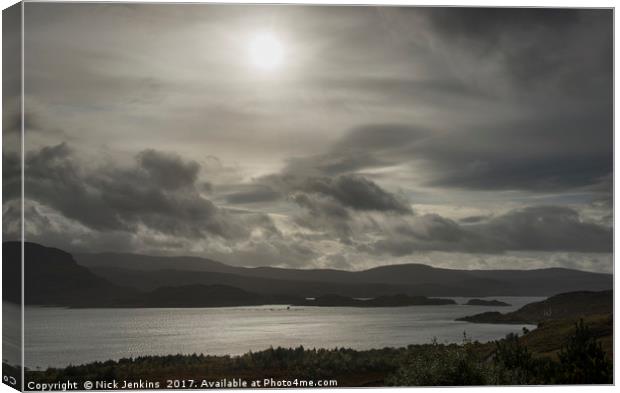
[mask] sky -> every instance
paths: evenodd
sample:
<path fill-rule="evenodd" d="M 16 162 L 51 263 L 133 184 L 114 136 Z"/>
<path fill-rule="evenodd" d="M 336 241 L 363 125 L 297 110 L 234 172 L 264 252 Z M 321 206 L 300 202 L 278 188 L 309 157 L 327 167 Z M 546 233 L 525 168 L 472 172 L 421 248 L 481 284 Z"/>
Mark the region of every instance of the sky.
<path fill-rule="evenodd" d="M 270 266 L 359 270 L 388 264 L 419 263 L 458 269 L 528 269 L 555 266 L 602 272 L 612 272 L 613 178 L 612 10 L 441 8 L 347 6 L 160 4 L 95 4 L 25 3 L 25 239 L 76 252 L 120 251 L 159 255 L 197 255 L 240 266 Z M 5 148 L 4 233 L 15 233 L 20 191 L 10 181 L 11 168 L 19 168 L 19 156 Z M 18 135 L 17 112 L 5 111 L 5 134 Z"/>

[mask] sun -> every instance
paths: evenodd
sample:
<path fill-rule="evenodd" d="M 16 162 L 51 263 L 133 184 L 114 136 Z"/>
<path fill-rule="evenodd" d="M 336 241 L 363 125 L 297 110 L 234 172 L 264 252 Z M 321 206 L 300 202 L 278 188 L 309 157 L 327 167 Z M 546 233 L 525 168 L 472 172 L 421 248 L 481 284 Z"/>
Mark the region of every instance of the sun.
<path fill-rule="evenodd" d="M 264 33 L 254 36 L 251 40 L 249 46 L 250 59 L 253 65 L 261 69 L 268 70 L 272 70 L 279 67 L 282 63 L 284 58 L 284 49 L 279 39 L 273 34 Z"/>

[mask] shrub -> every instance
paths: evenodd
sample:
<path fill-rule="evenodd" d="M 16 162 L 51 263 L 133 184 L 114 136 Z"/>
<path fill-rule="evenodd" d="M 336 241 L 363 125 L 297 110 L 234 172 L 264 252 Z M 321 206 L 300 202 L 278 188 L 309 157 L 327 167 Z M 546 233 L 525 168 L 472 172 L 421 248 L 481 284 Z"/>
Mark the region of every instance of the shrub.
<path fill-rule="evenodd" d="M 399 368 L 396 373 L 386 379 L 386 385 L 393 386 L 451 386 L 484 385 L 486 380 L 484 367 L 471 350 L 471 345 L 467 342 L 460 346 L 456 345 L 439 345 L 435 340 L 432 344 L 411 352 L 404 365 Z"/>
<path fill-rule="evenodd" d="M 576 384 L 610 384 L 613 380 L 613 367 L 611 362 L 607 359 L 600 343 L 597 342 L 589 327 L 584 324 L 582 319 L 575 326 L 575 334 L 569 338 L 568 342 L 564 345 L 559 354 L 559 358 L 560 364 L 557 379 L 557 383 Z"/>

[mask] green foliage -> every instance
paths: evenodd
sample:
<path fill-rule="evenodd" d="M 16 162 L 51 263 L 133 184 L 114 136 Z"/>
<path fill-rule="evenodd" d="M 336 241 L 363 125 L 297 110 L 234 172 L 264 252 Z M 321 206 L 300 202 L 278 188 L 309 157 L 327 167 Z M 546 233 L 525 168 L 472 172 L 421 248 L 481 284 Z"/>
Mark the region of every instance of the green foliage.
<path fill-rule="evenodd" d="M 607 359 L 600 343 L 596 341 L 589 327 L 585 325 L 582 319 L 575 326 L 575 334 L 568 341 L 559 354 L 560 367 L 558 373 L 558 383 L 577 384 L 591 383 L 594 384 L 604 384 L 611 383 L 613 379 L 613 367 L 611 362 Z"/>
<path fill-rule="evenodd" d="M 429 345 L 410 352 L 403 366 L 399 368 L 395 374 L 386 379 L 386 385 L 391 386 L 451 386 L 484 385 L 486 380 L 484 365 L 477 359 L 473 351 L 473 345 L 464 333 L 463 345 L 440 345 L 435 340 Z"/>
<path fill-rule="evenodd" d="M 518 334 L 508 334 L 504 340 L 496 342 L 496 350 L 494 356 L 494 375 L 495 377 L 494 384 L 511 385 L 527 384 L 531 381 L 536 372 L 536 366 L 528 349 L 520 344 Z"/>
<path fill-rule="evenodd" d="M 521 344 L 517 335 L 508 335 L 505 339 L 498 342 L 494 357 L 495 365 L 493 375 L 496 381 L 487 381 L 494 384 L 508 384 L 513 385 L 530 384 L 610 384 L 613 380 L 613 367 L 611 362 L 607 359 L 600 343 L 596 339 L 587 325 L 581 319 L 575 326 L 575 332 L 568 339 L 561 349 L 558 355 L 559 361 L 554 361 L 548 358 L 534 358 L 527 348 Z"/>
<path fill-rule="evenodd" d="M 451 345 L 440 345 L 435 342 L 410 354 L 405 364 L 386 380 L 388 385 L 399 386 L 453 386 L 476 385 L 530 385 L 553 384 L 611 384 L 613 380 L 613 365 L 606 357 L 601 345 L 596 340 L 590 329 L 581 321 L 575 326 L 575 333 L 568 340 L 559 353 L 559 361 L 555 361 L 548 357 L 535 357 L 521 341 L 517 334 L 510 334 L 495 343 L 496 347 L 489 358 L 475 354 L 476 345 L 465 337 L 461 346 Z"/>
<path fill-rule="evenodd" d="M 534 358 L 532 354 L 527 347 L 522 344 L 517 334 L 509 334 L 502 340 L 496 342 L 496 349 L 493 355 L 493 363 L 492 372 L 489 374 L 490 378 L 487 383 L 497 385 L 518 385 L 547 384 L 552 382 L 555 371 L 555 365 L 549 358 Z"/>

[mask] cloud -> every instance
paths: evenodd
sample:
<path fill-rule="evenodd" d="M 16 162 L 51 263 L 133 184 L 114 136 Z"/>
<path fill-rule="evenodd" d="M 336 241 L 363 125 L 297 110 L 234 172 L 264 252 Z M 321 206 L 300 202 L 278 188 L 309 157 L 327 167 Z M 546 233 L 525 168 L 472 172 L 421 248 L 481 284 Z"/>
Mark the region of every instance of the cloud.
<path fill-rule="evenodd" d="M 495 72 L 487 83 L 508 84 L 516 94 L 528 96 L 536 101 L 554 94 L 559 102 L 573 99 L 596 102 L 600 105 L 611 104 L 611 86 L 613 71 L 612 47 L 613 43 L 613 13 L 608 9 L 526 9 L 504 8 L 461 8 L 449 9 L 435 8 L 422 11 L 430 22 L 430 28 L 434 33 L 433 38 L 461 61 L 465 58 L 492 65 Z"/>
<path fill-rule="evenodd" d="M 175 154 L 164 153 L 151 149 L 139 153 L 137 157 L 138 165 L 145 171 L 151 182 L 158 184 L 167 189 L 175 190 L 176 189 L 193 186 L 197 179 L 200 169 L 200 165 L 196 162 L 190 161 L 185 163 L 180 156 Z"/>
<path fill-rule="evenodd" d="M 28 154 L 26 158 L 25 183 L 28 198 L 50 207 L 89 228 L 102 231 L 135 231 L 142 225 L 163 233 L 194 238 L 211 235 L 229 238 L 238 236 L 247 230 L 234 222 L 224 210 L 218 208 L 209 200 L 202 196 L 196 186 L 199 165 L 195 162 L 183 160 L 177 155 L 147 149 L 136 155 L 134 165 L 125 167 L 112 165 L 90 166 L 78 159 L 67 144 L 52 145 Z"/>
<path fill-rule="evenodd" d="M 409 205 L 392 194 L 384 190 L 373 182 L 360 175 L 342 175 L 332 178 L 325 177 L 319 178 L 309 177 L 301 187 L 301 192 L 320 194 L 332 198 L 342 204 L 343 206 L 350 207 L 355 210 L 366 211 L 383 211 L 407 214 L 411 214 L 412 210 Z"/>
<path fill-rule="evenodd" d="M 226 194 L 225 199 L 228 204 L 246 204 L 270 202 L 280 199 L 283 196 L 278 192 L 267 185 L 255 184 L 251 184 L 249 185 L 244 185 L 236 186 L 234 192 Z"/>
<path fill-rule="evenodd" d="M 583 187 L 601 187 L 602 192 L 610 192 L 609 176 L 612 170 L 613 154 L 611 147 L 611 116 L 596 118 L 577 114 L 536 118 L 459 129 L 430 131 L 395 125 L 369 125 L 353 129 L 324 154 L 295 160 L 286 169 L 291 172 L 332 174 L 347 173 L 375 168 L 403 167 L 412 174 L 418 174 L 423 184 L 438 188 L 456 188 L 476 190 L 523 190 L 537 192 L 568 190 Z M 583 143 L 585 129 L 589 131 L 587 143 Z"/>
<path fill-rule="evenodd" d="M 386 236 L 375 242 L 361 247 L 371 252 L 400 256 L 422 251 L 442 251 L 490 254 L 516 251 L 610 253 L 613 246 L 612 238 L 613 234 L 612 228 L 594 223 L 584 222 L 577 211 L 566 207 L 552 206 L 532 206 L 520 209 L 515 209 L 481 222 L 463 225 L 435 214 L 428 214 L 405 221 L 389 223 L 386 227 Z"/>
<path fill-rule="evenodd" d="M 66 143 L 31 151 L 26 157 L 27 227 L 28 238 L 80 250 L 99 247 L 127 250 L 163 250 L 211 255 L 234 264 L 277 264 L 283 266 L 302 266 L 335 263 L 339 266 L 357 259 L 391 260 L 426 252 L 442 252 L 487 255 L 517 252 L 551 252 L 574 253 L 610 253 L 612 249 L 612 229 L 597 220 L 585 219 L 577 210 L 562 206 L 532 206 L 510 210 L 501 214 L 466 218 L 460 222 L 434 213 L 416 214 L 405 201 L 361 175 L 340 175 L 332 177 L 304 177 L 282 174 L 262 178 L 265 188 L 279 195 L 288 195 L 288 200 L 302 209 L 290 212 L 278 224 L 267 214 L 219 207 L 200 193 L 200 165 L 168 152 L 146 150 L 136 154 L 131 165 L 86 165 Z M 5 207 L 5 218 L 13 217 L 15 208 L 9 199 Z M 248 190 L 263 190 L 263 183 L 257 183 Z M 256 200 L 256 196 L 250 192 L 245 202 Z M 8 233 L 15 230 L 5 225 Z M 172 183 L 167 176 L 176 178 Z"/>
<path fill-rule="evenodd" d="M 469 216 L 461 218 L 458 222 L 466 224 L 476 223 L 487 220 L 489 216 L 480 215 L 477 215 L 473 216 Z"/>
<path fill-rule="evenodd" d="M 564 251 L 597 252 L 609 253 L 613 251 L 613 233 L 612 228 L 593 223 L 584 222 L 577 211 L 567 207 L 555 206 L 533 206 L 522 209 L 514 210 L 490 220 L 489 222 L 472 228 L 472 231 L 481 234 L 505 250 L 512 251 L 522 250 L 537 251 Z"/>
<path fill-rule="evenodd" d="M 36 5 L 27 8 L 30 26 L 25 43 L 29 81 L 26 121 L 28 141 L 26 192 L 31 198 L 29 238 L 75 248 L 203 255 L 237 264 L 367 267 L 419 258 L 437 264 L 448 255 L 467 265 L 514 263 L 513 253 L 532 253 L 518 263 L 535 265 L 540 253 L 563 254 L 562 258 L 544 257 L 545 263 L 601 266 L 610 253 L 611 203 L 594 206 L 593 201 L 611 201 L 613 173 L 612 10 L 376 7 L 251 6 L 187 5 L 171 14 L 157 5 Z M 237 56 L 247 48 L 247 34 L 266 22 L 281 39 L 288 52 L 283 71 L 266 78 Z M 5 152 L 5 200 L 19 196 L 18 158 Z M 20 152 L 19 133 L 12 132 L 7 147 Z M 2 120 L 14 129 L 18 119 L 9 109 Z M 6 216 L 19 216 L 9 200 Z M 9 96 L 18 97 L 19 86 L 9 86 Z M 193 36 L 202 36 L 198 51 Z M 576 253 L 602 254 L 591 258 Z"/>

